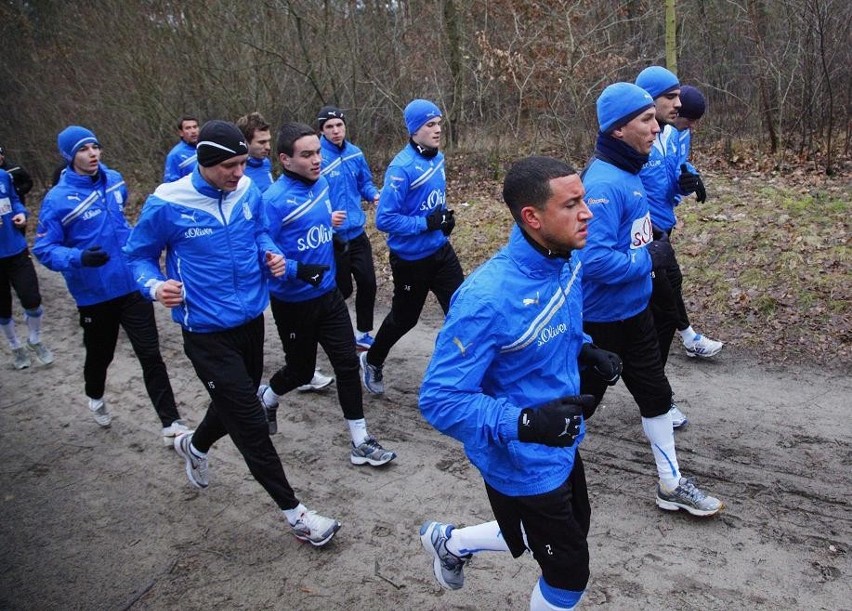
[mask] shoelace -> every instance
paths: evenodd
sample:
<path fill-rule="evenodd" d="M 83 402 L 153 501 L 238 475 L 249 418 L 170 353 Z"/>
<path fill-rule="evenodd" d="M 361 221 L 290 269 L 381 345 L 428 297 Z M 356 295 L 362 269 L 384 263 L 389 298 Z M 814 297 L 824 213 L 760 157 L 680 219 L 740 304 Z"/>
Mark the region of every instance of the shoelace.
<path fill-rule="evenodd" d="M 686 493 L 689 498 L 697 502 L 703 501 L 707 497 L 701 490 L 697 488 L 694 482 L 691 478 L 686 478 L 685 483 L 681 485 L 681 486 Z"/>

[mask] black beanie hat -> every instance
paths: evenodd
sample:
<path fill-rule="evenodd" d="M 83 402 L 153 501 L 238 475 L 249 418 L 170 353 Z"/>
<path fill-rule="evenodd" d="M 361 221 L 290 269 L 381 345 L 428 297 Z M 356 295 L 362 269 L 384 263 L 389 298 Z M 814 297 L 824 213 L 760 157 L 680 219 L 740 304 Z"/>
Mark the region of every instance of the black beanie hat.
<path fill-rule="evenodd" d="M 321 108 L 318 114 L 317 119 L 318 129 L 322 130 L 325 122 L 330 119 L 337 118 L 345 123 L 345 116 L 342 110 L 334 106 L 329 105 Z"/>
<path fill-rule="evenodd" d="M 211 167 L 236 156 L 248 154 L 248 149 L 242 132 L 232 123 L 220 120 L 212 120 L 205 123 L 200 130 L 198 142 L 196 146 L 198 164 L 204 167 Z"/>

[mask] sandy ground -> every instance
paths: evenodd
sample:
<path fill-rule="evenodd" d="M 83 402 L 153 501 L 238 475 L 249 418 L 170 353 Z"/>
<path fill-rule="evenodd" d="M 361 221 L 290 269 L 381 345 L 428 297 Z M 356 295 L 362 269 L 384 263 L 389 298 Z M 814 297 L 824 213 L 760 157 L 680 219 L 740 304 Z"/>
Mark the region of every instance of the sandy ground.
<path fill-rule="evenodd" d="M 354 467 L 348 462 L 348 437 L 333 387 L 322 393 L 295 394 L 282 404 L 275 443 L 296 491 L 309 506 L 339 518 L 344 526 L 329 546 L 317 550 L 291 537 L 274 506 L 252 477 L 227 438 L 211 450 L 211 487 L 201 492 L 188 486 L 180 459 L 160 442 L 159 424 L 143 390 L 140 369 L 123 334 L 108 380 L 107 399 L 114 417 L 111 429 L 99 429 L 88 413 L 82 390 L 82 339 L 74 307 L 59 276 L 39 268 L 46 300 L 45 342 L 56 352 L 56 363 L 17 372 L 6 361 L 0 369 L 0 466 L 2 485 L 0 532 L 0 609 L 524 609 L 539 570 L 531 557 L 513 560 L 506 554 L 481 554 L 466 570 L 466 588 L 450 593 L 437 586 L 416 532 L 423 519 L 439 519 L 463 525 L 492 519 L 481 479 L 456 442 L 434 431 L 417 412 L 417 391 L 441 317 L 432 300 L 422 323 L 394 348 L 386 365 L 386 397 L 365 399 L 370 430 L 400 457 L 386 468 Z M 677 436 L 681 468 L 728 505 L 718 518 L 701 519 L 659 511 L 653 502 L 654 467 L 635 407 L 621 385 L 610 392 L 593 420 L 583 449 L 593 508 L 590 538 L 592 579 L 583 606 L 616 609 L 852 609 L 850 491 L 852 487 L 851 372 L 756 367 L 750 357 L 729 345 L 716 362 L 694 362 L 677 353 L 669 361 L 670 378 L 691 424 Z M 206 395 L 183 353 L 178 327 L 158 308 L 162 347 L 183 413 L 196 424 L 206 407 Z M 266 371 L 270 374 L 283 362 L 279 341 L 267 316 Z"/>

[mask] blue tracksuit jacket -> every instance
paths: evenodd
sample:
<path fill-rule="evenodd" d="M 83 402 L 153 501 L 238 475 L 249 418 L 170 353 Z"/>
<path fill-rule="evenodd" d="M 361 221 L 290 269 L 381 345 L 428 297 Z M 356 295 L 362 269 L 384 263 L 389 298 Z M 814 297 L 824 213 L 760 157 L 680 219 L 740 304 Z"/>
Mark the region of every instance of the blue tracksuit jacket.
<path fill-rule="evenodd" d="M 301 302 L 318 297 L 335 288 L 335 267 L 331 218 L 332 208 L 327 181 L 321 176 L 313 185 L 282 174 L 263 195 L 262 202 L 265 227 L 269 235 L 287 259 L 287 271 L 283 277 L 271 279 L 269 286 L 270 293 L 277 299 L 288 302 Z M 319 285 L 315 287 L 297 278 L 296 274 L 300 263 L 316 264 L 330 266 Z"/>
<path fill-rule="evenodd" d="M 463 443 L 467 455 L 488 484 L 507 496 L 524 496 L 548 493 L 564 483 L 573 467 L 575 452 L 585 432 L 585 423 L 574 446 L 561 449 L 518 440 L 517 420 L 522 409 L 579 393 L 580 384 L 577 360 L 581 345 L 590 339 L 582 332 L 582 265 L 576 253 L 568 260 L 547 258 L 533 248 L 515 226 L 507 245 L 466 279 L 453 297 L 447 319 L 438 336 L 436 346 L 420 390 L 420 408 L 425 419 L 437 429 Z"/>
<path fill-rule="evenodd" d="M 192 173 L 175 182 L 162 184 L 148 198 L 124 250 L 135 277 L 138 290 L 148 299 L 153 299 L 151 289 L 167 278 L 182 281 L 185 293 L 184 302 L 172 310 L 172 319 L 188 331 L 204 333 L 231 329 L 251 321 L 262 313 L 268 304 L 266 252 L 281 253 L 263 229 L 260 206 L 260 192 L 246 176 L 242 178 L 234 192 L 220 191 L 207 183 L 196 168 Z M 159 263 L 161 252 L 166 249 L 166 276 L 161 271 Z"/>
<path fill-rule="evenodd" d="M 403 260 L 418 260 L 433 254 L 449 240 L 440 230 L 427 231 L 426 217 L 436 208 L 446 208 L 445 197 L 446 183 L 444 165 L 444 155 L 440 152 L 432 159 L 422 156 L 410 143 L 395 156 L 387 169 L 376 215 L 376 228 L 388 234 L 387 243 L 390 250 Z"/>
<path fill-rule="evenodd" d="M 639 313 L 647 307 L 652 290 L 651 259 L 646 247 L 653 239 L 647 199 L 641 178 L 596 157 L 584 173 L 583 182 L 586 192 L 586 203 L 594 215 L 588 226 L 588 241 L 581 254 L 584 265 L 584 319 L 590 322 L 612 322 L 626 319 Z"/>
<path fill-rule="evenodd" d="M 322 176 L 329 182 L 332 205 L 335 210 L 344 210 L 347 214 L 346 219 L 341 227 L 335 228 L 335 232 L 344 240 L 349 241 L 361 235 L 365 231 L 366 216 L 362 207 L 362 199 L 372 203 L 379 192 L 373 183 L 372 174 L 361 149 L 345 139 L 341 148 L 324 137 L 320 137 L 322 158 Z"/>
<path fill-rule="evenodd" d="M 678 172 L 678 176 L 680 176 L 680 166 L 685 163 L 689 171 L 693 173 L 698 173 L 697 169 L 689 161 L 691 145 L 691 141 L 692 129 L 685 129 L 683 130 L 676 130 L 678 160 L 677 164 Z M 680 202 L 684 196 L 678 192 L 675 199 L 676 201 L 675 206 L 679 205 Z"/>
<path fill-rule="evenodd" d="M 245 173 L 254 183 L 263 194 L 273 183 L 272 173 L 272 167 L 270 159 L 266 158 L 259 159 L 248 156 L 245 169 Z"/>
<path fill-rule="evenodd" d="M 165 162 L 164 175 L 163 182 L 172 182 L 192 172 L 195 168 L 197 164 L 197 157 L 196 148 L 181 139 L 170 151 L 167 155 Z"/>
<path fill-rule="evenodd" d="M 11 175 L 4 170 L 0 169 L 0 258 L 4 258 L 19 254 L 27 248 L 26 238 L 13 224 L 12 217 L 21 213 L 27 215 L 26 209 L 21 202 L 15 190 Z"/>
<path fill-rule="evenodd" d="M 95 181 L 91 176 L 77 174 L 70 167 L 63 171 L 58 182 L 45 196 L 41 206 L 33 252 L 40 262 L 48 268 L 62 273 L 71 294 L 78 306 L 87 306 L 117 298 L 137 290 L 132 275 L 121 253 L 131 229 L 123 213 L 128 194 L 122 175 L 101 163 Z M 82 251 L 94 246 L 99 246 L 110 255 L 110 260 L 101 267 L 83 267 L 81 261 Z"/>

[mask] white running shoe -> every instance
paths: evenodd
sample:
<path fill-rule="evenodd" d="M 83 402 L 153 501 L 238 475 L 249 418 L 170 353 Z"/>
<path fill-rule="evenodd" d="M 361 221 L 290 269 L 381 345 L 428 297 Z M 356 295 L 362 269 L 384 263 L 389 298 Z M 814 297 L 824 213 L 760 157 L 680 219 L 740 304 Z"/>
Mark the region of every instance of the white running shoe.
<path fill-rule="evenodd" d="M 301 514 L 295 524 L 290 525 L 291 531 L 296 538 L 309 543 L 317 547 L 321 547 L 330 541 L 336 533 L 341 528 L 341 523 L 334 519 L 326 517 L 316 513 L 316 511 L 308 510 Z"/>
<path fill-rule="evenodd" d="M 300 392 L 318 391 L 323 389 L 330 385 L 334 380 L 334 376 L 326 376 L 316 369 L 313 377 L 309 383 L 298 387 L 296 389 Z"/>
<path fill-rule="evenodd" d="M 19 370 L 27 368 L 32 364 L 29 356 L 25 347 L 21 346 L 21 347 L 12 349 L 13 357 L 13 365 L 15 369 Z"/>
<path fill-rule="evenodd" d="M 472 555 L 461 557 L 455 555 L 447 550 L 446 544 L 455 526 L 434 521 L 423 522 L 419 532 L 422 546 L 427 553 L 433 558 L 433 572 L 436 579 L 443 588 L 455 590 L 462 589 L 464 582 L 463 568 L 471 559 Z"/>
<path fill-rule="evenodd" d="M 360 352 L 359 357 L 361 380 L 366 390 L 372 394 L 379 395 L 384 394 L 383 371 L 383 367 L 378 367 L 370 364 L 367 360 L 368 351 Z"/>
<path fill-rule="evenodd" d="M 390 462 L 396 458 L 395 452 L 384 449 L 378 441 L 374 437 L 369 437 L 366 441 L 356 447 L 353 442 L 351 448 L 350 457 L 351 463 L 355 465 L 361 465 L 368 464 L 375 467 L 384 465 Z"/>
<path fill-rule="evenodd" d="M 40 342 L 36 343 L 30 343 L 28 340 L 27 347 L 34 352 L 37 358 L 41 363 L 46 365 L 51 363 L 54 361 L 54 357 L 51 351 Z"/>
<path fill-rule="evenodd" d="M 657 506 L 668 511 L 675 511 L 682 509 L 693 515 L 704 517 L 713 515 L 724 509 L 724 504 L 718 499 L 708 495 L 697 487 L 693 479 L 681 477 L 679 484 L 673 491 L 667 492 L 663 490 L 659 483 L 657 487 L 656 502 Z"/>
<path fill-rule="evenodd" d="M 199 457 L 192 453 L 190 448 L 193 434 L 192 432 L 179 435 L 174 440 L 174 448 L 178 455 L 184 459 L 185 463 L 185 470 L 189 481 L 192 486 L 203 489 L 209 486 L 208 465 L 208 459 Z"/>
<path fill-rule="evenodd" d="M 672 402 L 669 412 L 671 416 L 673 429 L 678 429 L 684 426 L 688 423 L 688 419 L 685 414 L 681 411 L 676 403 Z"/>
<path fill-rule="evenodd" d="M 687 356 L 691 358 L 712 358 L 722 350 L 724 343 L 707 337 L 700 334 L 697 334 L 692 341 L 684 341 L 684 345 Z"/>
<path fill-rule="evenodd" d="M 173 446 L 174 438 L 182 434 L 192 432 L 184 420 L 178 419 L 173 422 L 167 427 L 162 427 L 162 432 L 163 442 L 165 446 Z"/>
<path fill-rule="evenodd" d="M 265 391 L 270 387 L 267 385 L 261 385 L 258 389 L 257 396 L 267 420 L 269 435 L 277 434 L 278 430 L 277 419 L 277 412 L 279 404 L 277 401 L 273 404 L 269 404 L 264 400 Z"/>
<path fill-rule="evenodd" d="M 107 410 L 105 403 L 102 399 L 97 400 L 89 398 L 89 407 L 97 424 L 102 427 L 106 428 L 110 426 L 112 417 Z"/>

